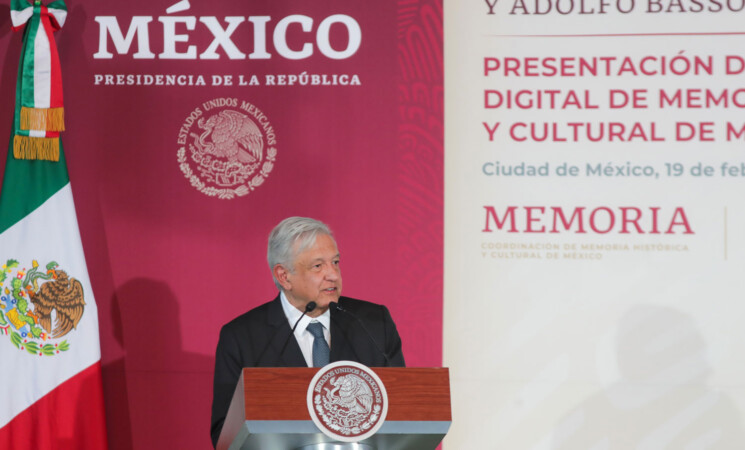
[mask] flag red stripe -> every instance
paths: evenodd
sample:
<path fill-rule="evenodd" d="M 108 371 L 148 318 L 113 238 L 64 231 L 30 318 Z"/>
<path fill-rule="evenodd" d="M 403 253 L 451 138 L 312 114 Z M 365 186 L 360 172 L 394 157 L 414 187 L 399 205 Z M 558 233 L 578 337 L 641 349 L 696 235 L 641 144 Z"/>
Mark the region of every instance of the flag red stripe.
<path fill-rule="evenodd" d="M 107 449 L 106 428 L 102 390 L 101 365 L 97 362 L 60 385 L 14 418 L 4 427 L 0 429 L 0 448 L 10 450 L 43 449 Z"/>
<path fill-rule="evenodd" d="M 48 38 L 50 49 L 51 68 L 50 87 L 50 108 L 63 107 L 63 98 L 60 62 L 55 40 L 53 34 L 53 26 L 50 21 L 51 17 L 48 12 L 46 6 L 42 6 L 41 9 L 42 18 L 41 23 Z"/>

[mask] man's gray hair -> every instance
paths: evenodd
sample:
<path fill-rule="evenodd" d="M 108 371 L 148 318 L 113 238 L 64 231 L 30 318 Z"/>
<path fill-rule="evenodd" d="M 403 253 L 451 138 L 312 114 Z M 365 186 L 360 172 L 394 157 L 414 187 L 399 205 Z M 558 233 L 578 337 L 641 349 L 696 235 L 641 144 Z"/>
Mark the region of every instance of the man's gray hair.
<path fill-rule="evenodd" d="M 270 233 L 268 241 L 267 260 L 274 279 L 274 282 L 278 289 L 282 290 L 282 287 L 274 275 L 273 269 L 278 263 L 291 272 L 294 271 L 294 262 L 296 255 L 314 244 L 319 233 L 334 237 L 327 225 L 315 219 L 302 217 L 290 217 L 280 222 Z M 297 248 L 294 248 L 296 242 L 298 243 Z"/>

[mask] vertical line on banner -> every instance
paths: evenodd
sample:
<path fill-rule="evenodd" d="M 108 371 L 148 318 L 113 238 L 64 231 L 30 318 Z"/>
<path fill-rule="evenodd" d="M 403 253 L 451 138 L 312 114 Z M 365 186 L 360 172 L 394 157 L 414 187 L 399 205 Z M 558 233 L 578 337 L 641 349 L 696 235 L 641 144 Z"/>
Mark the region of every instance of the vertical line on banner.
<path fill-rule="evenodd" d="M 728 238 L 727 233 L 727 207 L 724 207 L 724 260 L 726 261 L 728 256 L 727 252 L 728 248 L 728 244 L 727 239 Z"/>

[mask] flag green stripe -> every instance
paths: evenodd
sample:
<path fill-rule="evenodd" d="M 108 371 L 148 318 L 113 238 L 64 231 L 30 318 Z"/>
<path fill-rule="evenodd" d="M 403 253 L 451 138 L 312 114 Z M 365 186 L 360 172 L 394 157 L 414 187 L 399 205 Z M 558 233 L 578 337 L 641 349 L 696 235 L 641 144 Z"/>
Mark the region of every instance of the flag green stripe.
<path fill-rule="evenodd" d="M 34 76 L 35 58 L 34 60 L 36 35 L 40 32 L 41 22 L 40 13 L 41 5 L 34 5 L 34 13 L 26 25 L 24 32 L 22 55 L 19 70 L 19 80 L 22 80 L 21 84 L 20 97 L 18 88 L 16 94 L 16 103 L 20 103 L 24 106 L 29 107 L 34 107 L 35 100 L 34 95 L 35 81 Z M 20 123 L 17 123 L 15 129 L 20 129 Z M 18 114 L 16 120 L 20 120 Z"/>
<path fill-rule="evenodd" d="M 56 0 L 46 5 L 48 9 L 57 9 L 67 11 L 67 8 L 64 2 L 64 0 Z"/>
<path fill-rule="evenodd" d="M 20 11 L 30 6 L 28 2 L 25 0 L 11 0 L 11 6 L 10 4 L 11 10 L 13 10 Z"/>
<path fill-rule="evenodd" d="M 14 158 L 12 154 L 12 136 L 11 138 L 11 147 L 8 154 L 2 188 L 0 192 L 0 234 L 32 212 L 63 187 L 68 184 L 69 180 L 64 153 L 60 140 L 60 158 L 58 162 L 37 160 L 19 160 Z"/>
<path fill-rule="evenodd" d="M 12 153 L 13 139 L 11 135 L 2 187 L 0 191 L 0 234 L 32 212 L 69 182 L 64 152 L 60 138 L 60 157 L 58 162 L 37 160 L 19 160 L 14 158 Z M 22 52 L 16 89 L 16 99 L 14 119 L 14 128 L 19 130 L 20 102 L 22 85 L 21 80 L 23 69 L 25 51 Z M 24 47 L 29 44 L 33 46 L 33 42 L 29 43 L 29 29 L 34 27 L 27 27 L 24 31 Z"/>

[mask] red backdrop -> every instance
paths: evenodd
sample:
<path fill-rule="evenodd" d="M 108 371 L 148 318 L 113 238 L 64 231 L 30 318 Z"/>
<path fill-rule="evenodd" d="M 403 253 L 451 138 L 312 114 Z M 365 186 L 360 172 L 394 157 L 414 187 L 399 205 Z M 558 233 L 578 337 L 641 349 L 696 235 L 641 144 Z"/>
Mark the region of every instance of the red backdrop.
<path fill-rule="evenodd" d="M 321 2 L 192 0 L 190 10 L 165 14 L 176 1 L 69 1 L 69 20 L 56 36 L 63 68 L 67 130 L 63 135 L 80 227 L 99 313 L 109 440 L 112 448 L 208 447 L 212 373 L 218 330 L 226 321 L 276 296 L 265 259 L 266 236 L 283 217 L 301 215 L 322 219 L 334 229 L 342 256 L 345 295 L 388 304 L 402 336 L 409 366 L 441 366 L 442 322 L 443 75 L 442 40 L 442 1 L 354 2 L 337 0 Z M 227 200 L 206 196 L 191 185 L 178 166 L 178 133 L 190 111 L 214 98 L 232 98 L 253 103 L 266 114 L 276 133 L 278 154 L 275 167 L 264 183 L 247 196 Z M 195 30 L 178 25 L 177 32 L 188 36 L 188 42 L 176 44 L 178 52 L 196 44 L 198 54 L 205 50 L 213 36 L 198 18 L 213 15 L 226 28 L 225 16 L 267 16 L 267 48 L 273 57 L 262 60 L 229 60 L 221 48 L 217 60 L 167 60 L 156 56 L 163 51 L 163 26 L 158 17 L 196 16 Z M 137 36 L 126 54 L 118 55 L 111 40 L 107 43 L 112 59 L 94 59 L 100 44 L 99 16 L 115 16 L 125 36 L 133 16 L 151 16 L 149 40 L 154 59 L 135 59 Z M 323 56 L 314 42 L 319 22 L 333 14 L 349 15 L 359 23 L 362 37 L 358 52 L 338 61 Z M 3 136 L 9 136 L 21 36 L 11 33 L 8 6 L 3 6 L 0 34 L 2 57 L 0 127 Z M 287 29 L 288 46 L 297 50 L 305 41 L 315 45 L 313 57 L 290 61 L 273 50 L 272 33 L 280 18 L 299 13 L 313 19 L 313 32 L 302 33 L 298 24 Z M 207 86 L 96 85 L 96 75 L 204 75 Z M 301 74 L 358 75 L 360 86 L 299 85 L 265 86 L 266 75 Z M 212 86 L 211 75 L 257 76 L 262 86 Z M 245 21 L 230 38 L 246 55 L 253 50 L 253 30 Z M 343 49 L 347 38 L 342 26 L 331 27 L 331 47 Z"/>

